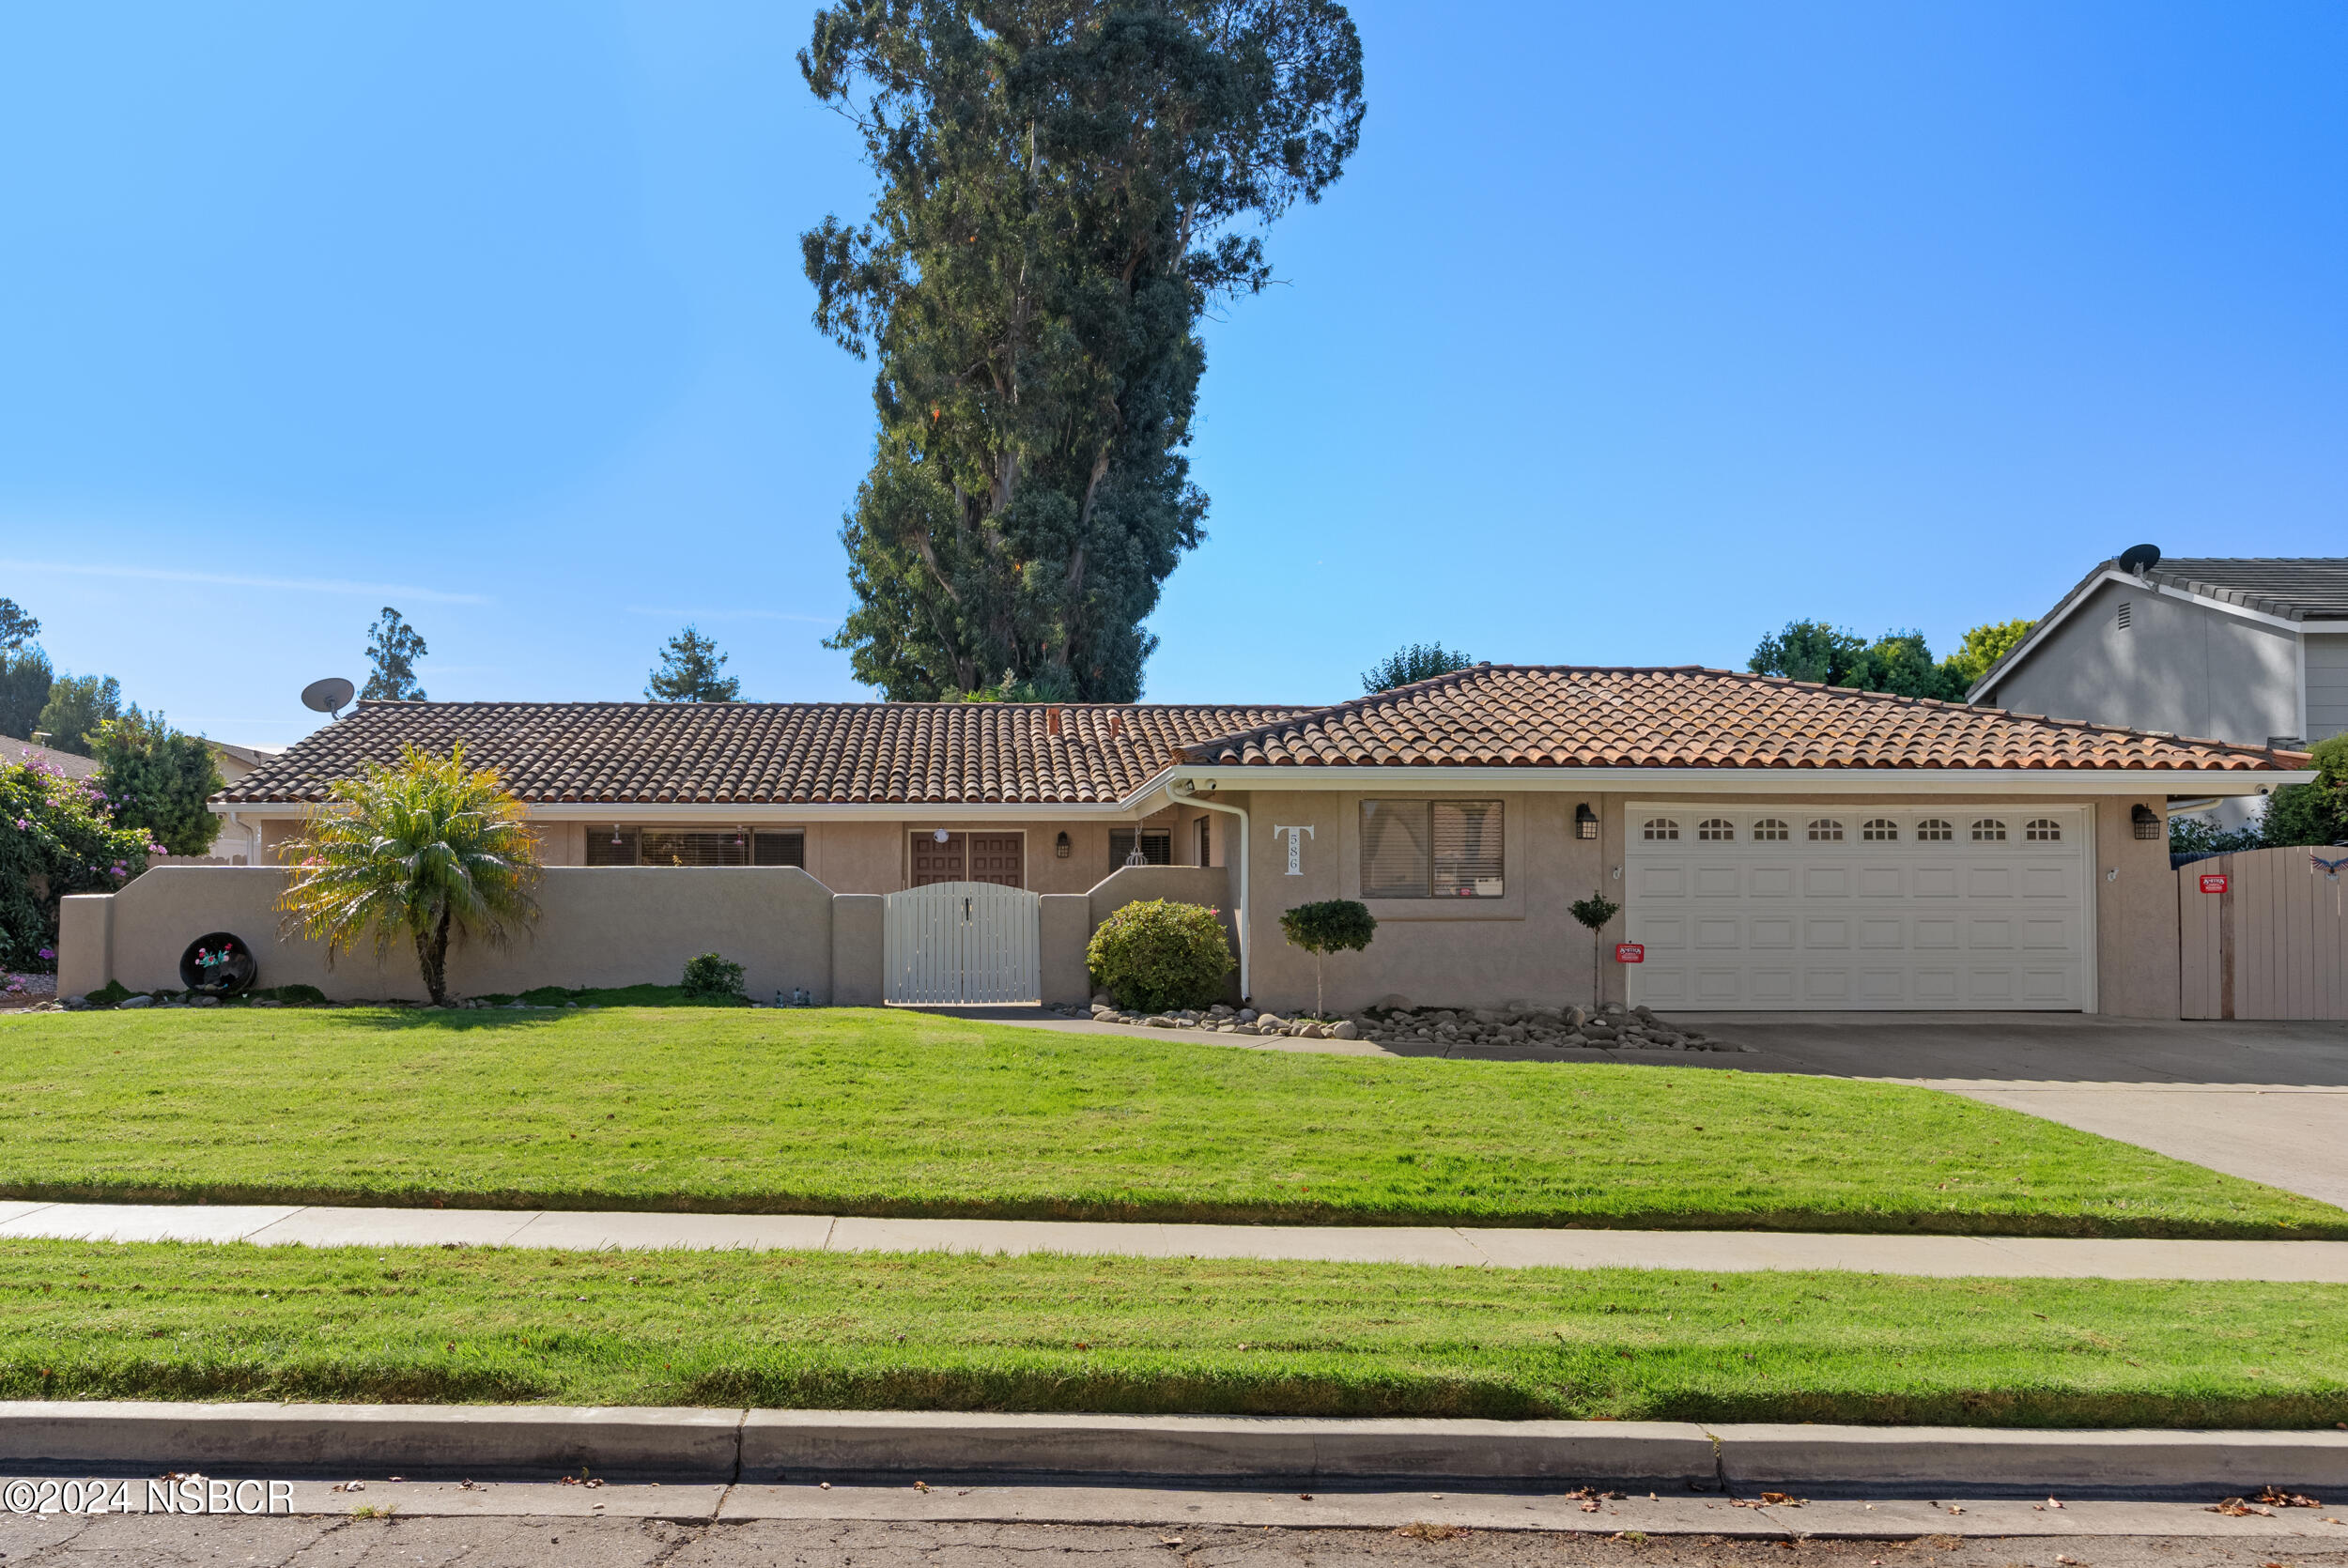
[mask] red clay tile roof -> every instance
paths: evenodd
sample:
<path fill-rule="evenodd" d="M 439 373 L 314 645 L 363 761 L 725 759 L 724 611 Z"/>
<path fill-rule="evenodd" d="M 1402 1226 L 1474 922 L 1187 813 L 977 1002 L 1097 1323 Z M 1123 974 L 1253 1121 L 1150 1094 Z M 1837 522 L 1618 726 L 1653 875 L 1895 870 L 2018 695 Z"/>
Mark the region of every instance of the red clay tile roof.
<path fill-rule="evenodd" d="M 406 745 L 441 753 L 461 740 L 474 763 L 497 766 L 515 793 L 530 804 L 1106 804 L 1128 796 L 1178 761 L 1228 766 L 1464 766 L 2104 769 L 2270 771 L 2305 765 L 2299 755 L 1696 668 L 1482 667 L 1327 708 L 1061 704 L 1057 735 L 1046 704 L 364 702 L 213 797 L 224 804 L 313 803 L 367 761 L 394 761 Z"/>
<path fill-rule="evenodd" d="M 1482 666 L 1274 722 L 1190 746 L 1189 761 L 1221 766 L 1456 766 L 2271 770 L 2305 765 L 2297 755 L 1966 706 L 1693 667 L 1633 669 Z"/>
<path fill-rule="evenodd" d="M 684 704 L 628 702 L 498 703 L 364 702 L 212 797 L 225 804 L 320 802 L 333 780 L 358 774 L 363 761 L 392 762 L 408 744 L 443 754 L 459 740 L 476 765 L 495 765 L 517 796 L 531 804 L 1108 803 L 1126 796 L 1176 760 L 1184 746 L 1305 711 L 1278 706 L 1061 705 L 1058 734 L 1051 733 L 1050 708 L 1038 704 L 748 703 Z"/>

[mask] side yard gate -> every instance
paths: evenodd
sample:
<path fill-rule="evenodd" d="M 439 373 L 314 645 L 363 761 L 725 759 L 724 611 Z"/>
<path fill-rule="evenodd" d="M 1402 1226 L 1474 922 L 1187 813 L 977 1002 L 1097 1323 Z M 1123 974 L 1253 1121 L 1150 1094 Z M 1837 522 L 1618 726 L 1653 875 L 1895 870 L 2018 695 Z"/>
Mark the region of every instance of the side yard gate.
<path fill-rule="evenodd" d="M 957 881 L 935 883 L 889 894 L 886 900 L 884 999 L 890 1004 L 1030 1004 L 1040 999 L 1040 894 L 987 883 Z"/>
<path fill-rule="evenodd" d="M 2190 1019 L 2348 1020 L 2348 848 L 2278 848 L 2216 856 L 2187 863 L 2177 869 L 2180 924 L 2181 1015 Z"/>

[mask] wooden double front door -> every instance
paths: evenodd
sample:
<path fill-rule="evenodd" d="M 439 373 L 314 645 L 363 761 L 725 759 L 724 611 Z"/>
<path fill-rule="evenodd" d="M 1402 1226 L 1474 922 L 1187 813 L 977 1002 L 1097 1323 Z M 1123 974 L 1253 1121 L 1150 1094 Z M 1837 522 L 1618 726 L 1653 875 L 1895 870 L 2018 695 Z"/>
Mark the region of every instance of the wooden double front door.
<path fill-rule="evenodd" d="M 1017 833 L 949 833 L 941 842 L 933 830 L 911 835 L 910 886 L 919 887 L 947 882 L 977 882 L 1015 888 L 1024 887 L 1024 835 Z"/>

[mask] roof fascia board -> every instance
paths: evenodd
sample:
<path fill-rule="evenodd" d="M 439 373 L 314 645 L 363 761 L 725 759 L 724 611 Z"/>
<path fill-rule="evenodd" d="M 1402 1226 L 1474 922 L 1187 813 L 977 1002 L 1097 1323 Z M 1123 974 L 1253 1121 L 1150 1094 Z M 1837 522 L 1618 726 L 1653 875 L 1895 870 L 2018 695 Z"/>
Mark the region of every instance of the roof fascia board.
<path fill-rule="evenodd" d="M 2261 770 L 2066 768 L 2009 769 L 1550 767 L 1225 766 L 1193 764 L 1176 771 L 1206 794 L 1243 790 L 1286 792 L 1482 789 L 1516 792 L 1628 792 L 1664 789 L 1676 793 L 1742 795 L 1754 793 L 1954 795 L 1987 792 L 2039 795 L 2087 795 L 2196 792 L 2245 796 L 2315 778 L 2313 770 Z"/>
<path fill-rule="evenodd" d="M 944 822 L 1059 820 L 1136 821 L 1181 800 L 1169 786 L 1183 779 L 1210 797 L 1230 791 L 1330 792 L 1493 790 L 1507 792 L 1617 792 L 1661 789 L 1681 794 L 1747 795 L 1773 792 L 1815 795 L 1909 794 L 1938 796 L 1985 792 L 2040 795 L 2186 793 L 2247 796 L 2316 778 L 2313 770 L 1781 768 L 1561 768 L 1211 766 L 1200 764 L 1171 770 L 1115 804 L 937 803 L 524 803 L 530 818 L 549 822 L 761 823 L 795 824 L 830 821 Z M 318 807 L 307 802 L 208 802 L 214 814 L 262 820 L 299 819 Z"/>
<path fill-rule="evenodd" d="M 2095 588 L 2109 582 L 2143 590 L 2232 614 L 2298 635 L 2303 623 L 2169 584 L 2155 583 L 2109 567 L 2083 580 L 2018 643 L 1995 664 L 1967 694 L 1968 703 L 1977 703 L 1996 685 L 2026 661 L 2037 645 L 2087 603 Z"/>
<path fill-rule="evenodd" d="M 2302 629 L 2303 622 L 2232 603 L 2214 595 L 2196 592 L 2189 589 L 2165 583 L 2150 583 L 2158 593 L 2250 620 L 2296 634 Z M 2135 582 L 2139 580 L 2116 573 L 2108 575 L 2122 581 Z"/>
<path fill-rule="evenodd" d="M 529 817 L 539 821 L 607 822 L 653 822 L 667 823 L 705 822 L 717 824 L 797 823 L 828 821 L 917 821 L 925 824 L 951 821 L 1021 821 L 1079 819 L 1116 821 L 1151 814 L 1141 808 L 1150 794 L 1164 787 L 1159 783 L 1119 803 L 903 803 L 677 802 L 673 803 L 600 802 L 522 803 Z M 301 818 L 332 803 L 211 801 L 207 807 L 216 814 L 271 819 Z"/>

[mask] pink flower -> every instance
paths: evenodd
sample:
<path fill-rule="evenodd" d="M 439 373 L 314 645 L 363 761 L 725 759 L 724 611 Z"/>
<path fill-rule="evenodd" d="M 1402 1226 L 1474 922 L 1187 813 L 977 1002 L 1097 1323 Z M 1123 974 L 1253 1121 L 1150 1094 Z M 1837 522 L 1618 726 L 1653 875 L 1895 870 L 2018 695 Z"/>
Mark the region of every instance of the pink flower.
<path fill-rule="evenodd" d="M 56 956 L 55 951 L 52 948 L 44 946 L 38 950 L 38 956 L 44 961 L 54 960 Z"/>

